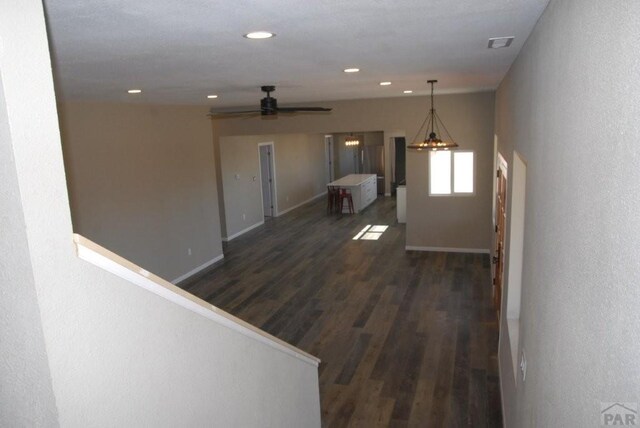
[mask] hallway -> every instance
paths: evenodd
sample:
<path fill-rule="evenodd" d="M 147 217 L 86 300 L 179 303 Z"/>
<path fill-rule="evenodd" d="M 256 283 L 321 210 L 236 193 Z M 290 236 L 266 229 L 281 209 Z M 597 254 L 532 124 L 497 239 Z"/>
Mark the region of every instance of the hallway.
<path fill-rule="evenodd" d="M 319 369 L 323 426 L 385 426 L 448 427 L 452 426 L 495 427 L 502 426 L 497 360 L 498 334 L 496 318 L 492 305 L 489 255 L 405 251 L 405 227 L 395 222 L 395 199 L 381 197 L 360 215 L 326 216 L 324 198 L 277 218 L 225 245 L 225 259 L 203 277 L 181 286 L 197 296 L 320 358 L 322 362 Z M 351 240 L 366 225 L 389 225 L 379 240 Z"/>

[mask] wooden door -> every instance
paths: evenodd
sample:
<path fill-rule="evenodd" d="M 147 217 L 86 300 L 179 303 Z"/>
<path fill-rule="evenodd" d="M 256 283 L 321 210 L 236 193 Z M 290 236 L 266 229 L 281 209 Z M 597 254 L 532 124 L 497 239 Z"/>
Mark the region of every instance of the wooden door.
<path fill-rule="evenodd" d="M 503 284 L 504 264 L 504 258 L 506 211 L 506 189 L 507 181 L 505 176 L 501 169 L 497 169 L 496 202 L 496 222 L 495 231 L 496 235 L 495 254 L 492 260 L 494 264 L 494 307 L 498 314 L 498 319 L 500 316 Z"/>

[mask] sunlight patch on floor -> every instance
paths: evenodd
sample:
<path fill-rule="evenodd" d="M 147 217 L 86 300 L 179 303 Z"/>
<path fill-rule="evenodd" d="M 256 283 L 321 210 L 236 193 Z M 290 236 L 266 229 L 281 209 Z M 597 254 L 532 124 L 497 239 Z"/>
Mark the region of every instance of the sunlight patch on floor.
<path fill-rule="evenodd" d="M 366 225 L 357 235 L 353 237 L 353 240 L 378 240 L 382 234 L 386 231 L 389 226 L 387 225 Z"/>

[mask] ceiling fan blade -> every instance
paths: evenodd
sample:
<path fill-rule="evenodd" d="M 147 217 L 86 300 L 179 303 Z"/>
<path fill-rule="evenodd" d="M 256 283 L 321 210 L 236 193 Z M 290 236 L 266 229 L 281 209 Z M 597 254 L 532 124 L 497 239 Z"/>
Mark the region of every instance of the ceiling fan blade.
<path fill-rule="evenodd" d="M 236 114 L 255 113 L 259 113 L 263 110 L 239 110 L 233 111 L 212 111 L 208 113 L 213 116 L 228 114 Z"/>
<path fill-rule="evenodd" d="M 329 112 L 333 110 L 331 108 L 317 107 L 278 107 L 276 99 L 270 96 L 271 92 L 275 91 L 275 86 L 272 85 L 268 86 L 262 86 L 261 90 L 266 93 L 266 96 L 260 100 L 260 104 L 261 108 L 256 110 L 228 111 L 211 108 L 210 113 L 207 115 L 214 118 L 232 118 L 236 117 L 249 118 L 259 115 L 262 116 L 262 119 L 276 118 L 279 113 L 287 114 L 288 113 L 294 114 L 300 112 Z"/>
<path fill-rule="evenodd" d="M 277 110 L 279 112 L 299 112 L 297 111 L 304 112 L 327 112 L 332 110 L 331 108 L 315 107 L 278 107 Z"/>
<path fill-rule="evenodd" d="M 209 116 L 215 117 L 222 116 L 241 115 L 246 114 L 261 113 L 260 109 L 256 110 L 252 110 L 236 111 L 210 111 Z"/>
<path fill-rule="evenodd" d="M 243 119 L 241 120 L 253 119 L 251 118 L 261 117 L 265 117 L 259 112 L 255 112 L 257 113 L 250 114 L 246 114 L 238 115 L 237 117 Z M 233 118 L 236 116 L 225 116 L 229 118 Z M 221 119 L 224 119 L 226 117 L 221 117 Z"/>

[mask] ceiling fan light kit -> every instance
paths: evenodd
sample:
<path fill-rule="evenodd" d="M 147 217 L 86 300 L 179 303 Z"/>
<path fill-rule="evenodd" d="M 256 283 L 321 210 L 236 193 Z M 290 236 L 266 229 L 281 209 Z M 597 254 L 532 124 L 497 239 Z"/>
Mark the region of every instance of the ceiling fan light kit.
<path fill-rule="evenodd" d="M 431 86 L 431 108 L 427 116 L 419 129 L 413 142 L 407 146 L 408 149 L 420 151 L 423 150 L 430 150 L 434 151 L 441 150 L 449 150 L 458 147 L 442 121 L 437 114 L 434 105 L 434 85 L 438 80 L 429 80 L 428 82 Z M 417 138 L 421 133 L 426 124 L 426 131 L 424 140 L 418 142 Z M 444 140 L 438 137 L 438 134 L 443 135 L 440 131 L 440 126 L 441 126 L 446 137 Z"/>
<path fill-rule="evenodd" d="M 260 105 L 261 107 L 261 113 L 263 116 L 276 115 L 278 110 L 277 99 L 270 96 L 270 92 L 275 91 L 275 86 L 262 86 L 261 89 L 264 92 L 266 92 L 267 96 L 261 99 Z"/>

